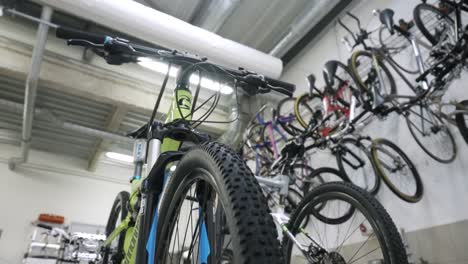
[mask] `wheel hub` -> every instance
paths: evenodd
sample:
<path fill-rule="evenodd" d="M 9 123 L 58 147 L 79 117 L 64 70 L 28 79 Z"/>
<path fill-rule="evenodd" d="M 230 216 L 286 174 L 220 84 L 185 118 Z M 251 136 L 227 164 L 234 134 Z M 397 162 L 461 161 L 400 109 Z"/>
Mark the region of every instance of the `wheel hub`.
<path fill-rule="evenodd" d="M 320 264 L 346 264 L 346 262 L 344 258 L 339 253 L 335 252 L 331 252 L 327 254 L 326 254 L 320 262 Z"/>

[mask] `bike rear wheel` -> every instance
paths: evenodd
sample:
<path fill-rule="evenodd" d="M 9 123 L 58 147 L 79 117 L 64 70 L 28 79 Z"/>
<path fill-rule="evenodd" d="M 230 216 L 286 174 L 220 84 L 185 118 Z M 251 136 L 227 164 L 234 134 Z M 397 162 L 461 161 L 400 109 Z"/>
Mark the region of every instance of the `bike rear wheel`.
<path fill-rule="evenodd" d="M 385 139 L 374 139 L 371 150 L 373 162 L 375 165 L 377 171 L 391 191 L 400 198 L 405 201 L 413 203 L 420 201 L 423 195 L 423 184 L 418 171 L 409 158 L 400 148 L 390 141 Z"/>
<path fill-rule="evenodd" d="M 128 215 L 129 193 L 125 191 L 121 191 L 117 196 L 114 201 L 106 226 L 106 236 L 109 236 L 115 229 Z M 124 255 L 124 251 L 125 229 L 114 239 L 110 246 L 104 249 L 103 260 L 102 264 L 120 264 L 125 256 Z"/>
<path fill-rule="evenodd" d="M 308 263 L 348 263 L 365 264 L 380 260 L 387 264 L 407 264 L 408 260 L 404 246 L 396 228 L 390 217 L 381 204 L 373 197 L 363 190 L 349 183 L 329 183 L 318 187 L 305 196 L 298 208 L 291 217 L 287 227 L 296 240 L 305 247 L 307 251 Z M 350 207 L 354 208 L 352 217 L 346 221 L 339 224 L 328 224 L 316 218 L 317 212 L 316 207 L 321 204 L 325 204 L 325 208 L 321 209 L 319 213 L 340 214 L 339 208 Z M 285 251 L 286 263 L 298 263 L 303 255 L 288 236 L 283 235 L 283 247 Z M 309 224 L 304 229 L 303 222 L 309 218 Z"/>
<path fill-rule="evenodd" d="M 325 113 L 325 109 L 324 109 L 321 96 L 317 94 L 303 94 L 296 99 L 294 107 L 294 113 L 296 118 L 300 124 L 304 129 L 308 127 L 309 123 L 314 119 L 318 118 L 321 119 Z M 318 122 L 321 120 L 315 120 Z"/>
<path fill-rule="evenodd" d="M 349 180 L 339 171 L 333 168 L 326 167 L 322 167 L 313 171 L 308 178 L 303 181 L 306 187 L 305 196 L 316 188 L 326 183 L 335 182 L 349 182 Z M 354 209 L 350 207 L 348 210 L 343 210 L 343 214 L 333 216 L 333 217 L 321 214 L 321 209 L 325 208 L 325 204 L 320 204 L 315 207 L 315 209 L 318 213 L 314 216 L 324 223 L 333 224 L 339 224 L 345 222 L 352 216 Z M 319 178 L 322 183 L 317 184 Z"/>
<path fill-rule="evenodd" d="M 369 150 L 359 141 L 353 138 L 344 138 L 339 144 L 336 155 L 337 164 L 340 171 L 350 182 L 374 195 L 379 191 L 380 185 L 380 179 L 377 174 L 374 167 Z"/>
<path fill-rule="evenodd" d="M 252 174 L 241 158 L 226 146 L 212 142 L 194 148 L 185 154 L 179 163 L 176 170 L 167 183 L 161 203 L 158 220 L 156 253 L 157 263 L 221 263 L 229 256 L 229 263 L 283 263 L 277 239 L 276 229 L 261 190 Z"/>
<path fill-rule="evenodd" d="M 440 41 L 444 40 L 443 37 L 447 38 L 451 36 L 446 34 L 451 32 L 453 37 L 455 32 L 454 21 L 450 17 L 439 9 L 429 4 L 421 3 L 416 6 L 413 11 L 413 18 L 416 25 L 421 32 L 429 42 L 433 45 L 437 45 Z"/>
<path fill-rule="evenodd" d="M 407 115 L 405 116 L 406 122 L 411 134 L 419 146 L 433 159 L 442 163 L 450 163 L 456 158 L 457 150 L 456 144 L 453 136 L 448 127 L 438 115 L 434 114 L 430 108 L 425 105 L 419 104 L 410 108 Z"/>
<path fill-rule="evenodd" d="M 363 96 L 367 104 L 372 105 L 373 101 L 372 87 L 375 86 L 377 91 L 383 96 L 388 95 L 393 95 L 397 94 L 397 90 L 396 86 L 395 81 L 390 71 L 382 60 L 378 60 L 379 69 L 374 66 L 372 54 L 366 51 L 357 51 L 352 54 L 350 61 L 350 70 L 354 77 L 356 82 L 359 86 L 361 90 L 364 94 Z M 382 78 L 382 84 L 379 78 L 379 70 Z"/>
<path fill-rule="evenodd" d="M 277 112 L 277 118 L 276 116 L 277 121 L 280 125 L 289 135 L 294 136 L 304 132 L 304 129 L 299 122 L 294 114 L 294 106 L 296 98 L 294 97 L 288 97 L 281 100 L 278 104 L 276 114 Z"/>
<path fill-rule="evenodd" d="M 379 40 L 381 47 L 385 47 L 387 54 L 387 58 L 390 62 L 401 70 L 409 74 L 418 74 L 419 70 L 417 62 L 412 48 L 410 43 L 404 38 L 395 38 L 393 34 L 392 36 L 386 27 L 382 27 L 379 31 Z"/>

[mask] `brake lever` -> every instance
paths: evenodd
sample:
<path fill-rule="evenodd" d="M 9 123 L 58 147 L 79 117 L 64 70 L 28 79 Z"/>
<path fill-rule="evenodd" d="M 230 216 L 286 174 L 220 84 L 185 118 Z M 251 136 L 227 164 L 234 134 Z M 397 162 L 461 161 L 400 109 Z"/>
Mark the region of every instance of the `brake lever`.
<path fill-rule="evenodd" d="M 102 49 L 104 48 L 104 44 L 96 44 L 86 40 L 80 39 L 70 39 L 68 40 L 67 41 L 67 45 L 70 46 L 78 46 L 94 48 L 98 48 Z"/>

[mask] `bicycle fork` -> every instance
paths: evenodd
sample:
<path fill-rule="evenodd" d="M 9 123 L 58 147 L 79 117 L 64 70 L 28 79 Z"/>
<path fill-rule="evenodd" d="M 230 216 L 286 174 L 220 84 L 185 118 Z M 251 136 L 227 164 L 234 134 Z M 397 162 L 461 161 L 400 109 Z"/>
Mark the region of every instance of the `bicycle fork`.
<path fill-rule="evenodd" d="M 295 237 L 291 232 L 287 226 L 287 224 L 289 221 L 289 217 L 283 214 L 275 213 L 271 214 L 275 222 L 280 226 L 282 231 L 293 243 L 301 252 L 307 260 L 311 263 L 319 263 L 320 260 L 312 256 L 309 251 L 310 251 L 309 248 L 301 244 Z M 314 243 L 318 248 L 323 249 L 323 247 L 307 233 L 304 229 L 299 227 L 299 232 L 302 233 Z"/>

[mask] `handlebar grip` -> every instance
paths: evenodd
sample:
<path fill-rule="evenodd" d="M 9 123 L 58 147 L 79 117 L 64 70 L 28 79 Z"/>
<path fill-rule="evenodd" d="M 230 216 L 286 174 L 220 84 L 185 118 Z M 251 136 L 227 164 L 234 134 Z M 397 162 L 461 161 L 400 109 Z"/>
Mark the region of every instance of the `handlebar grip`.
<path fill-rule="evenodd" d="M 52 226 L 40 223 L 37 223 L 36 226 L 39 227 L 49 230 L 52 230 L 53 229 Z"/>
<path fill-rule="evenodd" d="M 295 91 L 296 87 L 295 85 L 290 83 L 274 79 L 266 77 L 265 78 L 265 79 L 268 84 L 269 85 L 274 87 L 270 87 L 271 89 L 275 91 L 283 94 L 288 96 L 292 96 Z"/>
<path fill-rule="evenodd" d="M 109 36 L 92 33 L 87 32 L 74 29 L 66 27 L 61 26 L 57 28 L 56 32 L 56 36 L 57 38 L 69 40 L 70 39 L 79 39 L 88 41 L 95 44 L 104 44 L 108 37 Z"/>

